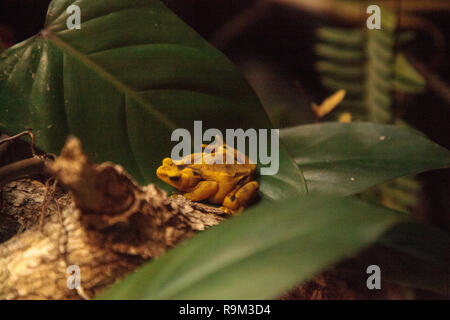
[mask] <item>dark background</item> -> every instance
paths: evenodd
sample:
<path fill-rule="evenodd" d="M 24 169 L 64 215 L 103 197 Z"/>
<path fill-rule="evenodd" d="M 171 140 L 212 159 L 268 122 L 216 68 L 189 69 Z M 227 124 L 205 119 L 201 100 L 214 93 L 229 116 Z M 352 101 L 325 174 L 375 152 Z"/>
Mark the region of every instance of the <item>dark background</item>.
<path fill-rule="evenodd" d="M 278 5 L 272 7 L 269 13 L 226 45 L 220 45 L 220 49 L 235 63 L 240 67 L 264 104 L 271 103 L 279 97 L 278 103 L 286 107 L 291 116 L 280 121 L 281 126 L 312 122 L 313 117 L 309 106 L 312 101 L 321 101 L 327 96 L 327 92 L 320 85 L 313 67 L 315 58 L 312 49 L 315 40 L 314 29 L 326 19 Z M 252 6 L 255 1 L 231 0 L 165 0 L 164 2 L 187 23 L 200 33 L 206 39 L 213 40 L 218 31 L 237 14 Z M 46 11 L 50 0 L 0 0 L 0 34 L 4 42 L 12 44 L 22 41 L 39 32 L 44 24 Z M 444 147 L 450 148 L 450 107 L 442 98 L 428 90 L 425 94 L 417 96 L 408 108 L 404 116 L 411 124 Z M 450 230 L 450 200 L 449 194 L 450 169 L 430 172 L 419 175 L 425 186 L 425 196 L 420 216 L 435 225 Z M 419 35 L 419 39 L 410 50 L 418 59 L 426 64 L 431 59 L 430 54 L 434 49 L 428 37 Z M 438 64 L 431 67 L 431 71 L 449 84 L 449 67 L 448 50 L 444 49 L 446 56 Z M 445 34 L 444 30 L 450 30 L 448 13 L 433 12 L 426 16 Z M 275 93 L 269 94 L 265 89 L 270 88 Z"/>

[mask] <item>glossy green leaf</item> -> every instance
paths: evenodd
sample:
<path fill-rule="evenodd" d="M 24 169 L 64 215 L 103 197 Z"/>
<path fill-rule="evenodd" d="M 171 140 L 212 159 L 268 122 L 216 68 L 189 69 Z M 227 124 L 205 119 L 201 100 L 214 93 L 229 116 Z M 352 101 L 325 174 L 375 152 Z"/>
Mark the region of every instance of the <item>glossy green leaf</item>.
<path fill-rule="evenodd" d="M 203 39 L 157 0 L 55 0 L 50 4 L 44 32 L 4 52 L 0 59 L 0 129 L 11 135 L 33 127 L 38 147 L 49 152 L 58 153 L 69 133 L 81 138 L 84 149 L 95 162 L 110 161 L 121 164 L 142 184 L 152 182 L 168 188 L 156 178 L 155 172 L 162 159 L 170 155 L 172 147 L 178 142 L 171 142 L 171 134 L 174 128 L 186 128 L 193 134 L 193 120 L 203 120 L 203 129 L 214 128 L 221 130 L 228 128 L 270 128 L 270 123 L 256 96 L 246 81 L 226 57 Z M 277 199 L 306 192 L 301 173 L 282 146 L 280 153 L 280 171 L 276 176 L 261 177 L 261 190 L 267 199 Z M 67 30 L 67 6 L 77 4 L 81 11 L 81 29 Z"/>
<path fill-rule="evenodd" d="M 102 294 L 100 299 L 261 299 L 274 298 L 328 266 L 356 252 L 376 239 L 380 234 L 399 220 L 399 215 L 387 209 L 370 205 L 354 199 L 344 198 L 306 196 L 301 199 L 290 199 L 285 202 L 265 206 L 265 210 L 251 209 L 239 216 L 234 217 L 209 230 L 202 233 L 171 250 L 163 256 L 147 264 Z"/>
<path fill-rule="evenodd" d="M 346 195 L 357 193 L 383 182 L 402 176 L 450 166 L 450 152 L 429 140 L 421 134 L 412 130 L 396 126 L 361 123 L 327 123 L 299 126 L 281 130 L 280 135 L 303 172 L 310 192 L 335 193 Z"/>

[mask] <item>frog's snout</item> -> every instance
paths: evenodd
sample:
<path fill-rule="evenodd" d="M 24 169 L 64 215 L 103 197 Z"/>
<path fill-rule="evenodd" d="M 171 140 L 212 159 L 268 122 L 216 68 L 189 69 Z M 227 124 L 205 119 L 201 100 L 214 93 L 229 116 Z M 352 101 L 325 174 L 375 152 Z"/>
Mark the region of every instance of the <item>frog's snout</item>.
<path fill-rule="evenodd" d="M 172 159 L 170 158 L 164 158 L 162 162 L 162 165 L 165 166 L 170 166 L 174 164 Z"/>
<path fill-rule="evenodd" d="M 164 158 L 161 166 L 157 169 L 156 174 L 159 179 L 180 190 L 188 190 L 196 186 L 201 179 L 200 173 L 194 170 L 187 165 L 180 162 L 175 162 L 170 158 Z"/>
<path fill-rule="evenodd" d="M 162 160 L 162 165 L 157 169 L 156 174 L 158 178 L 174 187 L 179 188 L 182 181 L 182 176 L 180 172 L 175 165 L 171 158 L 166 158 Z"/>
<path fill-rule="evenodd" d="M 164 167 L 162 166 L 158 167 L 158 168 L 156 172 L 157 177 L 162 180 L 165 180 L 163 179 L 165 175 L 166 175 L 164 171 Z"/>
<path fill-rule="evenodd" d="M 158 167 L 156 173 L 157 177 L 161 179 L 161 180 L 165 180 L 168 176 L 169 169 L 171 165 L 172 161 L 170 158 L 166 158 L 162 161 L 162 165 Z"/>

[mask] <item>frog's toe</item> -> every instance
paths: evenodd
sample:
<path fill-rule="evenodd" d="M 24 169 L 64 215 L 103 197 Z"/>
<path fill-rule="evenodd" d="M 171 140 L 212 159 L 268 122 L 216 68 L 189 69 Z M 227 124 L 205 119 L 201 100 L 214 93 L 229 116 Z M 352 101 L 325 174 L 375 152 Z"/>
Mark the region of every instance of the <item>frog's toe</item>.
<path fill-rule="evenodd" d="M 224 211 L 224 212 L 228 214 L 233 215 L 241 213 L 244 209 L 244 207 L 242 207 L 235 209 L 231 209 L 224 206 L 221 206 L 220 209 Z"/>

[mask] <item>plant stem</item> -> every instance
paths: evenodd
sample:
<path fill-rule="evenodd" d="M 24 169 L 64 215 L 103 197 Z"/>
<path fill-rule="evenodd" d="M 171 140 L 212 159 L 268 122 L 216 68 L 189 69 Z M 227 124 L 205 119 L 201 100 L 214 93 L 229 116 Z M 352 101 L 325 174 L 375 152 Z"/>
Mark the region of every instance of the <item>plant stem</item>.
<path fill-rule="evenodd" d="M 0 167 L 0 185 L 2 185 L 12 181 L 31 176 L 39 174 L 44 172 L 46 160 L 38 157 L 31 158 L 15 162 L 6 166 Z"/>

